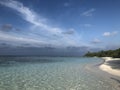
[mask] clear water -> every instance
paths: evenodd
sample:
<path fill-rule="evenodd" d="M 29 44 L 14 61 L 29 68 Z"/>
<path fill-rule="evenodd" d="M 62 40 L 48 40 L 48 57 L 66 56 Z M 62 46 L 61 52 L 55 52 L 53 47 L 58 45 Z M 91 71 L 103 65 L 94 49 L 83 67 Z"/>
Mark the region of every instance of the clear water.
<path fill-rule="evenodd" d="M 107 81 L 94 74 L 90 72 L 85 70 L 85 66 L 88 64 L 96 63 L 100 62 L 100 59 L 96 58 L 85 58 L 61 57 L 0 57 L 0 90 L 114 90 L 111 85 L 106 82 Z"/>

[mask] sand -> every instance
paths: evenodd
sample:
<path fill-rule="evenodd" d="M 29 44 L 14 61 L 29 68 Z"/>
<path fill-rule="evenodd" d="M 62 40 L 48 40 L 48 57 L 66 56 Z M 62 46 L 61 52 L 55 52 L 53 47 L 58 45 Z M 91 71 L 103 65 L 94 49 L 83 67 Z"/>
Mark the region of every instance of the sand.
<path fill-rule="evenodd" d="M 118 76 L 120 76 L 120 69 L 115 69 L 111 68 L 111 66 L 107 64 L 108 61 L 119 60 L 120 60 L 120 58 L 116 58 L 108 57 L 103 57 L 101 58 L 105 60 L 104 63 L 99 66 L 100 69 L 104 71 L 109 73 L 110 74 Z"/>

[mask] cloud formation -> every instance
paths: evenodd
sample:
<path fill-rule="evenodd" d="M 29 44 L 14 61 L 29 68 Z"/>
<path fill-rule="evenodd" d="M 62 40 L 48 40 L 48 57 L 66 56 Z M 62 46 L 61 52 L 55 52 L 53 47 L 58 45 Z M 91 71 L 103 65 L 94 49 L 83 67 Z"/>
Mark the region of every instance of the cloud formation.
<path fill-rule="evenodd" d="M 96 11 L 94 10 L 96 9 L 92 8 L 86 11 L 81 14 L 83 16 L 93 16 L 93 13 Z"/>
<path fill-rule="evenodd" d="M 11 0 L 7 0 L 3 1 L 0 1 L 0 5 L 1 4 L 14 10 L 20 13 L 20 14 L 23 18 L 25 20 L 32 24 L 41 28 L 42 29 L 49 31 L 50 34 L 50 32 L 53 33 L 59 33 L 62 31 L 58 28 L 53 28 L 46 24 L 45 23 L 45 18 L 41 17 L 43 18 L 41 18 L 33 11 L 27 7 L 26 7 L 21 3 L 17 1 Z"/>
<path fill-rule="evenodd" d="M 12 34 L 12 35 L 8 33 L 6 33 L 0 32 L 0 41 L 3 42 L 1 41 L 8 42 L 9 43 L 10 41 L 12 45 L 16 45 L 16 46 L 21 44 L 22 43 L 27 43 L 32 44 L 33 43 L 35 47 L 36 44 L 36 46 L 40 44 L 44 44 L 42 45 L 47 44 L 43 41 L 40 41 L 33 39 L 25 37 L 17 36 L 16 38 L 16 35 Z"/>
<path fill-rule="evenodd" d="M 116 35 L 117 33 L 118 35 L 118 31 L 113 31 L 115 32 L 105 32 L 104 31 L 103 36 L 107 37 Z"/>
<path fill-rule="evenodd" d="M 21 41 L 22 45 L 24 43 L 28 43 L 32 45 L 34 44 L 34 46 L 42 46 L 46 44 L 47 45 L 49 44 L 57 46 L 63 46 L 78 45 L 78 43 L 81 43 L 82 45 L 82 42 L 76 42 L 77 40 L 80 41 L 81 38 L 77 34 L 75 35 L 67 36 L 64 34 L 74 34 L 74 30 L 70 30 L 65 32 L 65 30 L 61 28 L 57 27 L 53 27 L 53 26 L 48 24 L 47 21 L 47 19 L 42 17 L 35 12 L 29 8 L 23 5 L 21 2 L 13 0 L 2 0 L 1 2 L 0 0 L 0 4 L 16 11 L 22 18 L 23 19 L 27 21 L 27 22 L 33 24 L 28 27 L 28 30 L 30 31 L 24 32 L 24 31 L 18 34 L 19 33 L 13 33 L 15 34 L 6 33 L 8 34 L 1 33 L 0 40 L 1 38 L 1 42 L 3 40 L 8 41 L 12 43 L 13 43 L 13 41 L 19 44 L 20 44 Z M 78 37 L 80 38 L 77 38 Z"/>
<path fill-rule="evenodd" d="M 92 42 L 93 44 L 97 44 L 102 42 L 98 39 L 96 37 Z"/>

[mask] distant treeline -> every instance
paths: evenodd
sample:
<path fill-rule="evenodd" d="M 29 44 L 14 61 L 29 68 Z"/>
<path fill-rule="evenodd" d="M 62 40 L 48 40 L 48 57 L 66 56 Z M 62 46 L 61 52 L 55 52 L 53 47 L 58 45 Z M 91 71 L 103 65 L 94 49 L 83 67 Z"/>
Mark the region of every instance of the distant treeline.
<path fill-rule="evenodd" d="M 85 54 L 85 56 L 90 57 L 95 57 L 93 56 L 102 57 L 109 57 L 120 58 L 120 48 L 115 50 L 111 50 L 103 51 L 104 50 L 97 52 L 89 52 Z"/>

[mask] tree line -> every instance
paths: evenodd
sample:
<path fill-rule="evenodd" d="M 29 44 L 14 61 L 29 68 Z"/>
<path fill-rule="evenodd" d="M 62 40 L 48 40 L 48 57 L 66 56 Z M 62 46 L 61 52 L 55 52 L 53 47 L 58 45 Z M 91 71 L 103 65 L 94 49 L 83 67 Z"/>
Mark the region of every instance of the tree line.
<path fill-rule="evenodd" d="M 104 51 L 104 50 L 97 52 L 89 52 L 85 54 L 85 56 L 90 57 L 95 57 L 93 56 L 102 57 L 109 57 L 120 58 L 120 48 L 115 50 L 110 50 Z"/>

